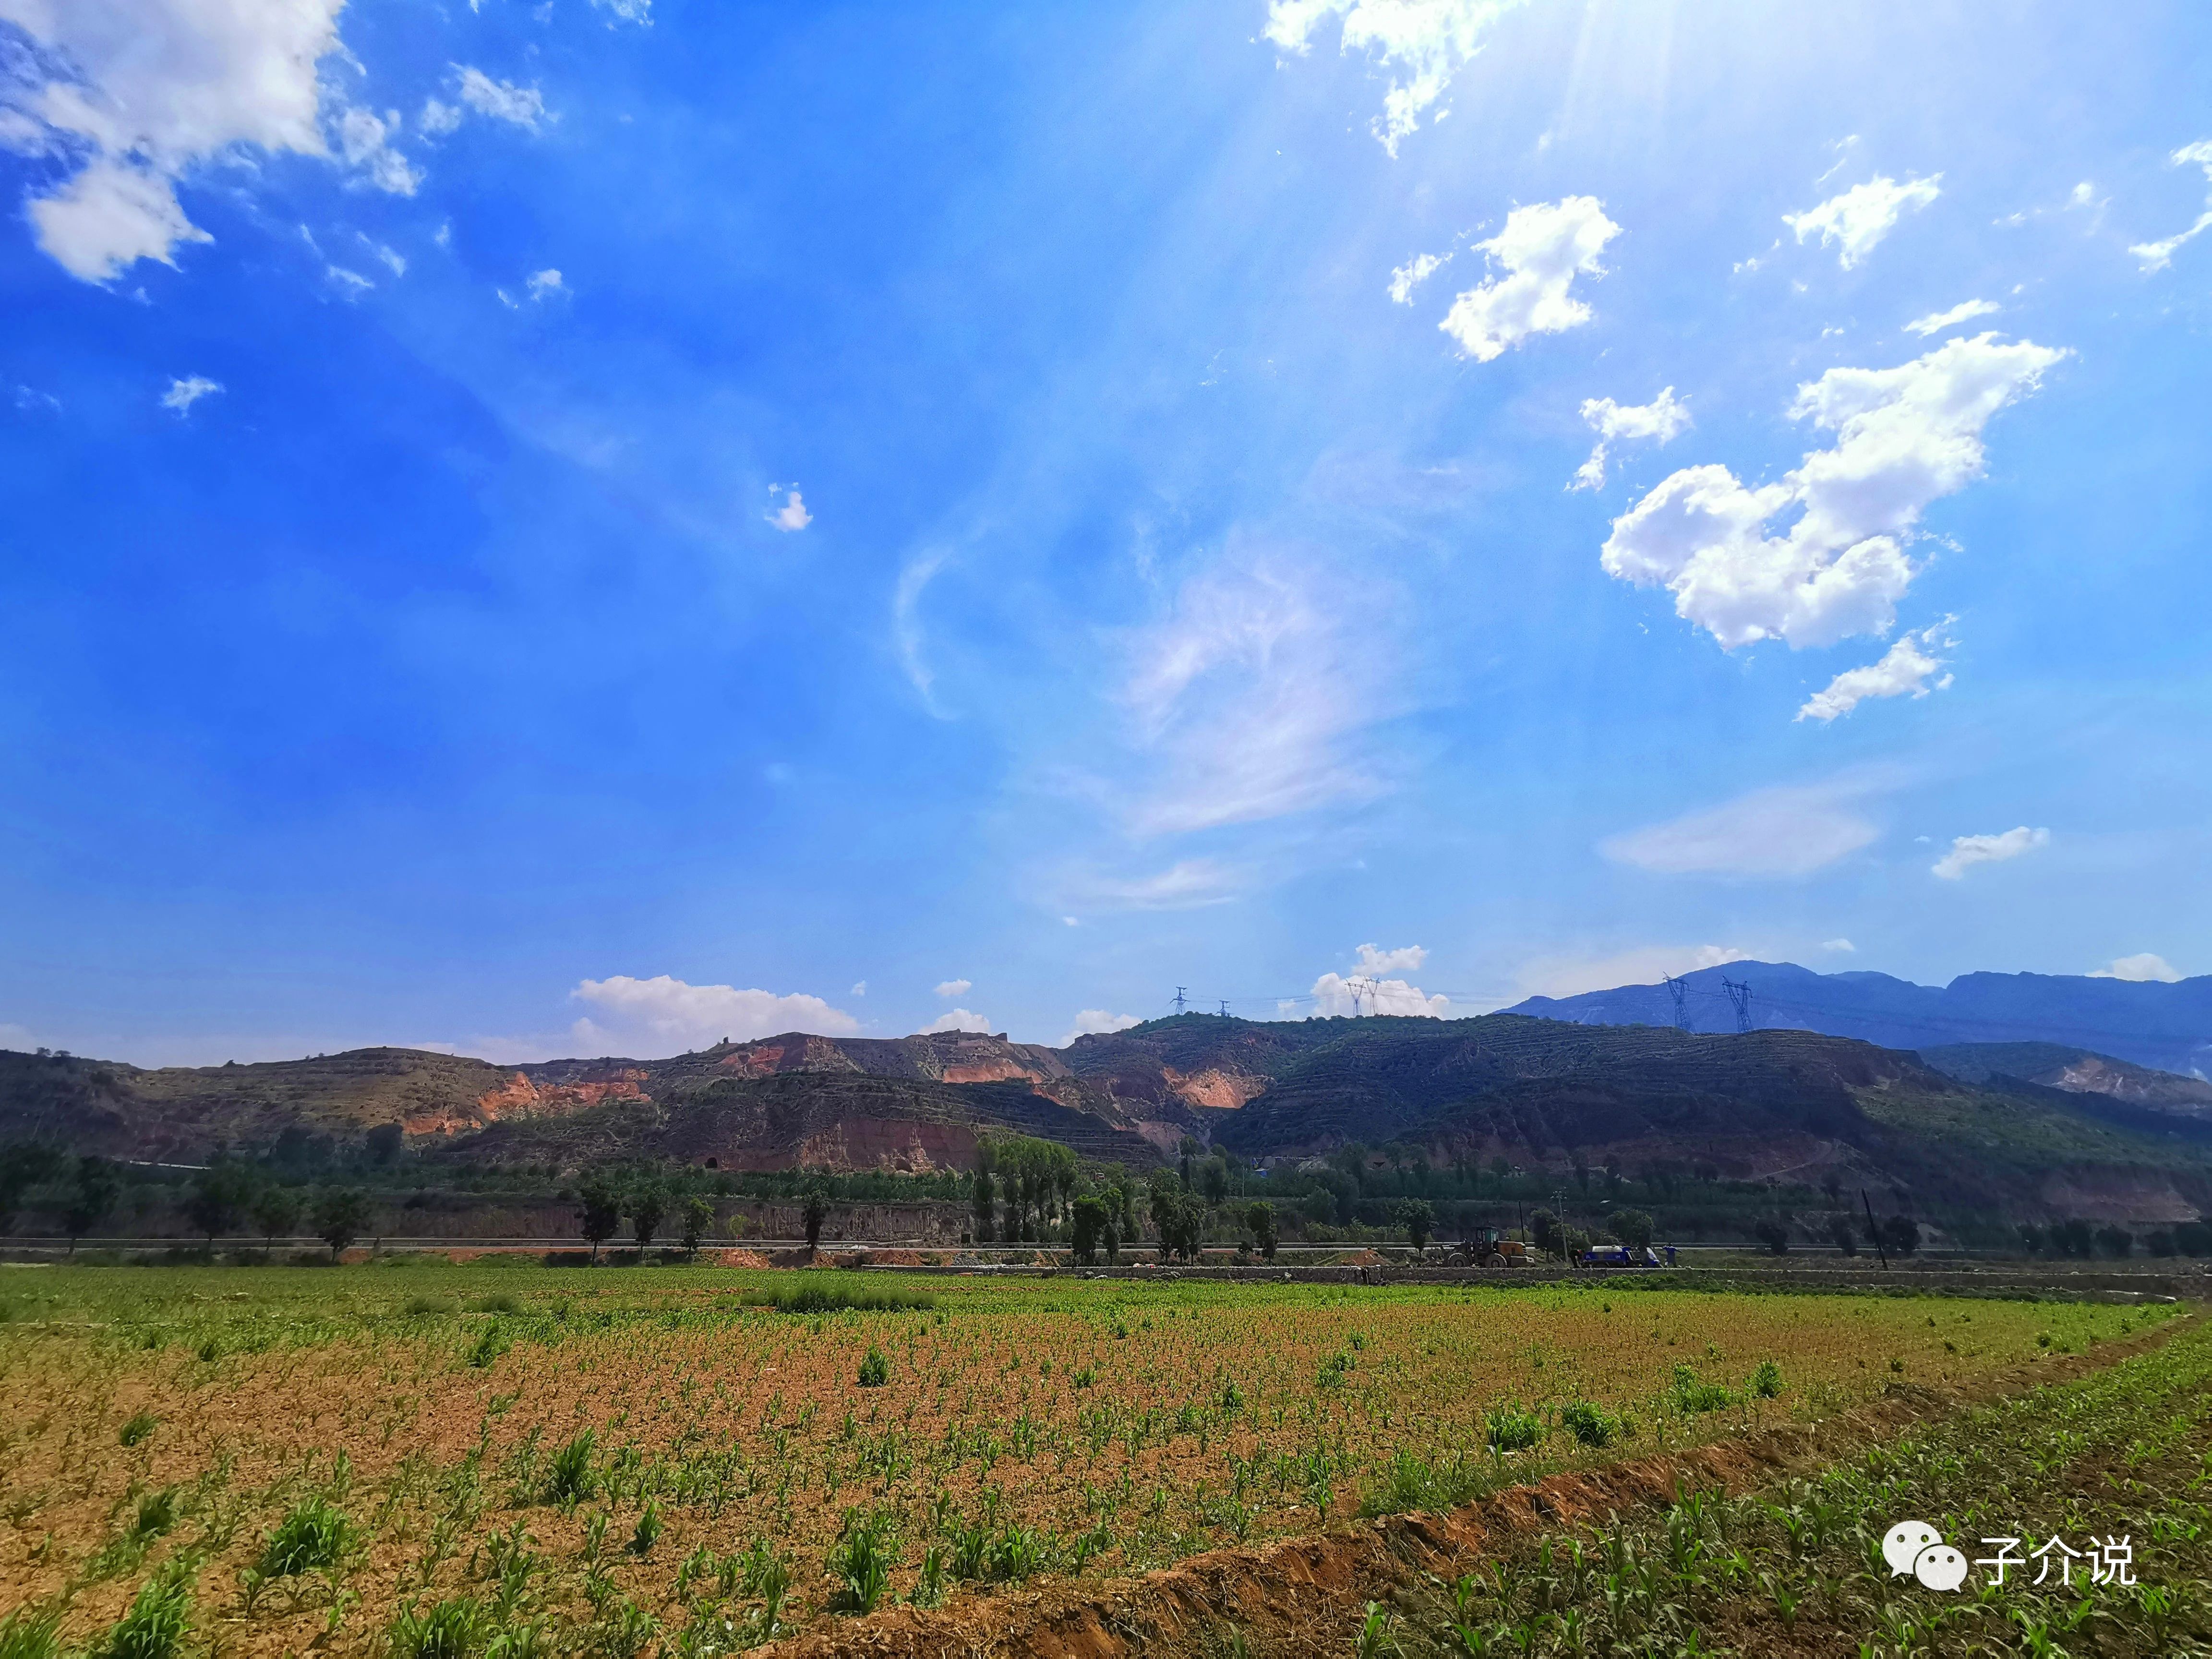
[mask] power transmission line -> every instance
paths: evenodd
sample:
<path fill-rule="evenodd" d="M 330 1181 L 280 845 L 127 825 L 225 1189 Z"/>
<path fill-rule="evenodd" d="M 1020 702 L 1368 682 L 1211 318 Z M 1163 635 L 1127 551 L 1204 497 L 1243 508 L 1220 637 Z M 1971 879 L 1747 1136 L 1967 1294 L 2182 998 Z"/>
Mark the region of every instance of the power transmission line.
<path fill-rule="evenodd" d="M 1179 985 L 1173 1000 L 1173 1006 L 1178 1016 L 1184 1012 L 1187 1006 L 1186 988 Z"/>
<path fill-rule="evenodd" d="M 1723 976 L 1722 982 L 1724 991 L 1735 1010 L 1738 1034 L 1747 1034 L 1753 1029 L 1750 1009 L 1752 991 L 1748 982 L 1738 983 Z"/>
<path fill-rule="evenodd" d="M 1691 989 L 1686 981 L 1669 975 L 1662 975 L 1672 1000 L 1674 1012 L 1674 1025 L 1686 1034 L 1690 1029 L 1686 1008 L 1686 1000 Z"/>

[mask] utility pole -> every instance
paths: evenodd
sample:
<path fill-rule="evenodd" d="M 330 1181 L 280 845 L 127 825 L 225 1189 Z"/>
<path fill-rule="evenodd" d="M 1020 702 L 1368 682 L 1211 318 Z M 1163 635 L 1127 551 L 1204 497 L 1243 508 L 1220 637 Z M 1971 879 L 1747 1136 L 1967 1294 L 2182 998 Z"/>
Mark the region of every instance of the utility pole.
<path fill-rule="evenodd" d="M 1184 1012 L 1187 1006 L 1186 988 L 1179 985 L 1173 1000 L 1173 1004 L 1176 1012 L 1178 1016 Z"/>
<path fill-rule="evenodd" d="M 1677 1029 L 1686 1033 L 1690 1030 L 1686 1003 L 1688 988 L 1686 981 L 1669 975 L 1662 975 L 1672 1000 L 1674 1012 L 1674 1024 Z"/>
<path fill-rule="evenodd" d="M 1862 1188 L 1862 1198 L 1870 1231 L 1885 1270 L 1888 1269 L 1886 1250 L 1883 1245 L 1881 1231 L 1875 1221 L 1865 1189 Z"/>
<path fill-rule="evenodd" d="M 1750 1009 L 1752 990 L 1747 982 L 1739 983 L 1731 981 L 1723 975 L 1722 984 L 1735 1009 L 1738 1034 L 1747 1034 L 1753 1029 Z"/>

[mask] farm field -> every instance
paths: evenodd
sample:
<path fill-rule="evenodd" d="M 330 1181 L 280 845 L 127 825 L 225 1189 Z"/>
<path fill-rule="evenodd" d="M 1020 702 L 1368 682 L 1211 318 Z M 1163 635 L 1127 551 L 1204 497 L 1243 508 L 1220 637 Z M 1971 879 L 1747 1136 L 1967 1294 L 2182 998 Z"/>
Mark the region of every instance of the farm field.
<path fill-rule="evenodd" d="M 1127 1576 L 1230 1544 L 1312 1532 L 1358 1515 L 1443 1507 L 1561 1468 L 1835 1414 L 1896 1382 L 1961 1383 L 2139 1334 L 2177 1310 L 1918 1297 L 1729 1294 L 1634 1286 L 1351 1287 L 955 1278 L 416 1262 L 346 1268 L 11 1268 L 1 1280 L 0 1607 L 17 1610 L 8 1659 L 173 1630 L 228 1655 L 379 1651 L 407 1659 L 732 1651 L 902 1598 L 926 1606 L 1045 1575 Z M 161 1659 L 143 1641 L 111 1644 L 120 1659 Z M 836 1308 L 855 1296 L 905 1306 Z"/>

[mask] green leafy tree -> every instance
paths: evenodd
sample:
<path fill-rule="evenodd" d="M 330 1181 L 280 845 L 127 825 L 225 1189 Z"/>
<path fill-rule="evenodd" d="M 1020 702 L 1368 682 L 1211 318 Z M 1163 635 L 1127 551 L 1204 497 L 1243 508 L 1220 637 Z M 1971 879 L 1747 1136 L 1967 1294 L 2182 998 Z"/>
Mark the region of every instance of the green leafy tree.
<path fill-rule="evenodd" d="M 404 1147 L 404 1133 L 403 1126 L 396 1121 L 375 1126 L 364 1137 L 364 1152 L 370 1164 L 376 1167 L 386 1167 L 397 1162 Z"/>
<path fill-rule="evenodd" d="M 1921 1229 L 1917 1224 L 1906 1216 L 1892 1216 L 1881 1224 L 1882 1243 L 1893 1255 L 1909 1255 L 1917 1250 L 1922 1241 Z"/>
<path fill-rule="evenodd" d="M 317 1198 L 311 1221 L 317 1237 L 331 1248 L 334 1263 L 357 1239 L 370 1220 L 371 1208 L 366 1195 L 356 1188 L 325 1188 Z"/>
<path fill-rule="evenodd" d="M 1655 1223 L 1650 1214 L 1639 1209 L 1624 1208 L 1615 1212 L 1608 1218 L 1607 1227 L 1623 1243 L 1638 1249 L 1648 1248 L 1655 1235 Z"/>
<path fill-rule="evenodd" d="M 1272 1262 L 1275 1258 L 1279 1239 L 1277 1223 L 1273 1206 L 1267 1200 L 1255 1200 L 1248 1206 L 1245 1215 L 1245 1224 L 1251 1233 L 1264 1260 Z"/>
<path fill-rule="evenodd" d="M 94 1229 L 112 1212 L 120 1197 L 121 1180 L 116 1167 L 105 1158 L 88 1154 L 77 1160 L 70 1200 L 64 1211 L 64 1225 L 72 1255 L 77 1240 Z"/>
<path fill-rule="evenodd" d="M 1782 1222 L 1773 1217 L 1759 1221 L 1753 1229 L 1754 1235 L 1765 1246 L 1770 1254 L 1778 1256 L 1788 1254 L 1790 1244 L 1790 1229 Z"/>
<path fill-rule="evenodd" d="M 1094 1263 L 1103 1242 L 1112 1224 L 1112 1212 L 1108 1201 L 1096 1194 L 1085 1194 L 1075 1198 L 1072 1211 L 1071 1249 L 1076 1261 L 1085 1266 Z"/>
<path fill-rule="evenodd" d="M 649 1247 L 665 1217 L 668 1198 L 666 1185 L 657 1174 L 648 1174 L 637 1178 L 629 1191 L 625 1206 L 641 1255 Z"/>
<path fill-rule="evenodd" d="M 973 1177 L 971 1190 L 971 1203 L 975 1223 L 975 1241 L 979 1243 L 988 1243 L 994 1240 L 996 1208 L 995 1179 L 989 1160 L 988 1148 L 979 1148 L 979 1161 Z"/>
<path fill-rule="evenodd" d="M 603 1171 L 595 1170 L 587 1174 L 579 1184 L 579 1224 L 582 1237 L 592 1245 L 592 1262 L 596 1265 L 600 1245 L 616 1232 L 620 1224 L 624 1197 L 611 1178 Z"/>
<path fill-rule="evenodd" d="M 1529 1218 L 1529 1229 L 1533 1241 L 1540 1251 L 1547 1255 L 1561 1255 L 1564 1250 L 1564 1237 L 1556 1216 L 1547 1208 L 1540 1207 L 1532 1212 Z"/>
<path fill-rule="evenodd" d="M 1846 1257 L 1856 1257 L 1860 1251 L 1855 1227 L 1848 1217 L 1837 1215 L 1832 1221 L 1830 1228 L 1832 1240 L 1840 1253 Z"/>
<path fill-rule="evenodd" d="M 684 1199 L 680 1210 L 681 1240 L 688 1255 L 696 1259 L 701 1241 L 714 1226 L 715 1213 L 714 1205 L 703 1195 L 694 1193 Z"/>
<path fill-rule="evenodd" d="M 204 1235 L 210 1249 L 216 1237 L 235 1232 L 254 1192 L 250 1173 L 238 1165 L 221 1164 L 200 1172 L 185 1206 L 185 1213 L 196 1231 Z"/>
<path fill-rule="evenodd" d="M 11 1229 L 15 1213 L 28 1189 L 58 1177 L 67 1166 L 66 1158 L 58 1148 L 45 1143 L 18 1139 L 0 1149 L 0 1232 Z"/>
<path fill-rule="evenodd" d="M 1416 1249 L 1425 1249 L 1434 1232 L 1434 1212 L 1431 1206 L 1425 1199 L 1409 1197 L 1400 1200 L 1394 1208 L 1393 1219 L 1405 1229 L 1410 1242 Z"/>
<path fill-rule="evenodd" d="M 253 1223 L 264 1239 L 264 1249 L 272 1250 L 276 1237 L 291 1235 L 299 1225 L 304 1201 L 295 1189 L 271 1181 L 260 1186 L 250 1205 Z"/>
<path fill-rule="evenodd" d="M 1231 1190 L 1231 1175 L 1225 1159 L 1218 1153 L 1200 1165 L 1200 1185 L 1206 1201 L 1211 1206 L 1219 1206 L 1226 1201 Z"/>
<path fill-rule="evenodd" d="M 825 1191 L 818 1183 L 809 1187 L 805 1195 L 802 1217 L 807 1249 L 811 1254 L 818 1249 L 821 1236 L 829 1212 L 829 1200 Z"/>
<path fill-rule="evenodd" d="M 1202 1246 L 1205 1219 L 1204 1206 L 1195 1196 L 1185 1189 L 1173 1172 L 1156 1170 L 1148 1180 L 1148 1203 L 1163 1257 L 1176 1256 L 1195 1262 Z"/>

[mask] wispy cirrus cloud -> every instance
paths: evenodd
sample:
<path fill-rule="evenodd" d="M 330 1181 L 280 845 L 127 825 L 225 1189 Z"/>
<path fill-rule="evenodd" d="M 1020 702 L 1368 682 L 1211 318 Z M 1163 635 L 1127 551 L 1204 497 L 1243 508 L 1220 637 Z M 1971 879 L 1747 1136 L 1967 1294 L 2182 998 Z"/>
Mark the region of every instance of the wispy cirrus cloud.
<path fill-rule="evenodd" d="M 2166 269 L 2179 249 L 2212 226 L 2212 201 L 2189 228 L 2170 237 L 2132 246 L 2129 251 L 2136 257 L 2145 275 Z M 2186 145 L 2174 151 L 2170 159 L 2173 166 L 2197 165 L 2203 170 L 2209 185 L 2212 185 L 2212 138 Z"/>
<path fill-rule="evenodd" d="M 1374 135 L 1395 159 L 1401 140 L 1417 130 L 1423 116 L 1442 101 L 1454 76 L 1482 49 L 1485 37 L 1502 17 L 1523 0 L 1271 0 L 1265 38 L 1285 52 L 1304 57 L 1316 32 L 1330 17 L 1340 19 L 1340 50 L 1364 53 L 1395 73 L 1384 99 L 1384 112 L 1370 124 Z"/>
<path fill-rule="evenodd" d="M 1887 775 L 1863 772 L 1815 784 L 1771 787 L 1751 791 L 1714 807 L 1693 811 L 1674 819 L 1610 836 L 1599 843 L 1600 853 L 1609 860 L 1656 873 L 1707 875 L 1758 879 L 1789 879 L 1808 876 L 1871 844 L 1881 833 L 1860 804 L 1891 786 Z"/>
<path fill-rule="evenodd" d="M 1333 804 L 1370 799 L 1388 787 L 1385 774 L 1365 740 L 1375 726 L 1407 706 L 1389 612 L 1395 597 L 1385 582 L 1354 582 L 1283 553 L 1253 551 L 1227 557 L 1183 583 L 1167 613 L 1129 637 L 1128 671 L 1117 696 L 1130 717 L 1129 736 L 1148 779 L 1127 811 L 1131 831 L 1145 838 L 1273 819 Z"/>

